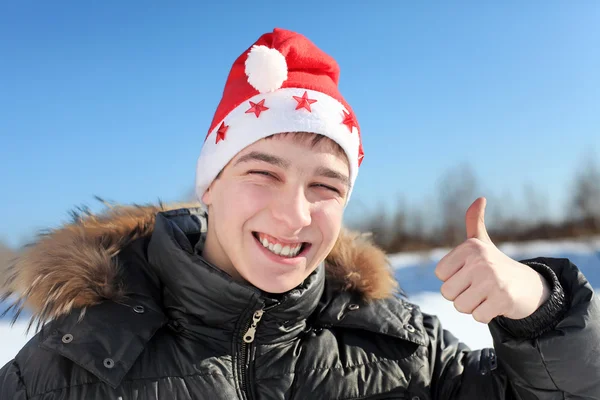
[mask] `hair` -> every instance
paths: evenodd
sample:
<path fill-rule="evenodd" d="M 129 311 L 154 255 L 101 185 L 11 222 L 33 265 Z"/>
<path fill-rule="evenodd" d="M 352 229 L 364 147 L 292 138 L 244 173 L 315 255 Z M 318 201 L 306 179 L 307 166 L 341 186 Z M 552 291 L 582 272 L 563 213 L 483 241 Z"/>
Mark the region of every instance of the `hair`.
<path fill-rule="evenodd" d="M 271 139 L 275 137 L 285 137 L 292 136 L 295 141 L 304 143 L 309 142 L 312 149 L 326 143 L 335 154 L 347 158 L 345 152 L 339 144 L 325 135 L 309 132 L 300 131 L 302 132 L 288 132 L 273 134 L 265 137 L 265 139 Z"/>

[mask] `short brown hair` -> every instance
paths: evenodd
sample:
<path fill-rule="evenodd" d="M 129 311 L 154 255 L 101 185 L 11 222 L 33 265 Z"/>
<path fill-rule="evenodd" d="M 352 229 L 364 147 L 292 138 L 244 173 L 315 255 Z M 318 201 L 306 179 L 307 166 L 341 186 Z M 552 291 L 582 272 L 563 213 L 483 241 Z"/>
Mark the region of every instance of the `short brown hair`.
<path fill-rule="evenodd" d="M 347 160 L 346 154 L 342 147 L 336 142 L 328 137 L 324 135 L 310 132 L 286 132 L 270 135 L 265 137 L 265 139 L 270 139 L 279 135 L 284 136 L 292 136 L 296 141 L 305 143 L 309 142 L 312 148 L 319 146 L 322 143 L 327 143 L 330 147 L 333 152 L 337 155 L 343 156 Z"/>

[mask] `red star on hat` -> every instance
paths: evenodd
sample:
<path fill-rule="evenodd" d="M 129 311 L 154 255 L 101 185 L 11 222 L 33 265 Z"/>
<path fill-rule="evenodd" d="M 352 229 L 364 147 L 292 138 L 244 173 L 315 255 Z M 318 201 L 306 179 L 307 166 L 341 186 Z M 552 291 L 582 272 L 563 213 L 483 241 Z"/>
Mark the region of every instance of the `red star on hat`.
<path fill-rule="evenodd" d="M 222 124 L 220 126 L 217 131 L 216 139 L 216 143 L 219 143 L 219 141 L 225 140 L 227 129 L 228 131 L 229 126 L 225 125 L 223 121 Z"/>
<path fill-rule="evenodd" d="M 358 156 L 358 162 L 359 168 L 364 158 L 364 152 L 362 144 L 362 141 L 359 145 Z"/>
<path fill-rule="evenodd" d="M 298 103 L 296 110 L 298 110 L 304 107 L 307 111 L 312 112 L 310 105 L 317 102 L 318 101 L 314 99 L 310 99 L 309 100 L 307 91 L 305 91 L 302 97 L 294 96 L 293 97 Z"/>
<path fill-rule="evenodd" d="M 342 123 L 346 125 L 352 134 L 353 130 L 353 127 L 357 127 L 357 124 L 353 114 L 349 113 L 344 110 L 343 109 L 344 117 Z"/>
<path fill-rule="evenodd" d="M 268 110 L 269 108 L 264 106 L 265 100 L 266 99 L 264 99 L 257 103 L 250 101 L 249 102 L 251 106 L 245 113 L 254 113 L 256 116 L 258 118 L 262 112 Z"/>

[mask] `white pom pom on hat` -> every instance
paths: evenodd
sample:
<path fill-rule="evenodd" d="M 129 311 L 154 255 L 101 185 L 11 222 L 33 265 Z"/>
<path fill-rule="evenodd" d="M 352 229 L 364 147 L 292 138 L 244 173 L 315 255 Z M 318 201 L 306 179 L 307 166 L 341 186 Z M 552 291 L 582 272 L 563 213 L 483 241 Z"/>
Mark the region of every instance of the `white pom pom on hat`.
<path fill-rule="evenodd" d="M 288 76 L 288 68 L 286 60 L 283 54 L 276 49 L 261 45 L 254 45 L 251 49 L 247 57 L 245 64 L 245 72 L 248 78 L 248 83 L 261 93 L 265 93 L 272 92 L 280 88 L 286 80 Z"/>

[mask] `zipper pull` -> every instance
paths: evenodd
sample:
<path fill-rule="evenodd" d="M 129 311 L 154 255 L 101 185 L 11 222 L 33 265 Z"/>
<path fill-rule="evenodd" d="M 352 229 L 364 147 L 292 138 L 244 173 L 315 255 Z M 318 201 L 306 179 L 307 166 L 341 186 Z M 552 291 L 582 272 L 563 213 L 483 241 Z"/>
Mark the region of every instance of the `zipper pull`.
<path fill-rule="evenodd" d="M 254 312 L 253 316 L 253 320 L 251 325 L 244 335 L 243 339 L 245 343 L 252 343 L 254 340 L 255 335 L 258 323 L 259 323 L 264 313 L 265 312 L 261 309 Z"/>

